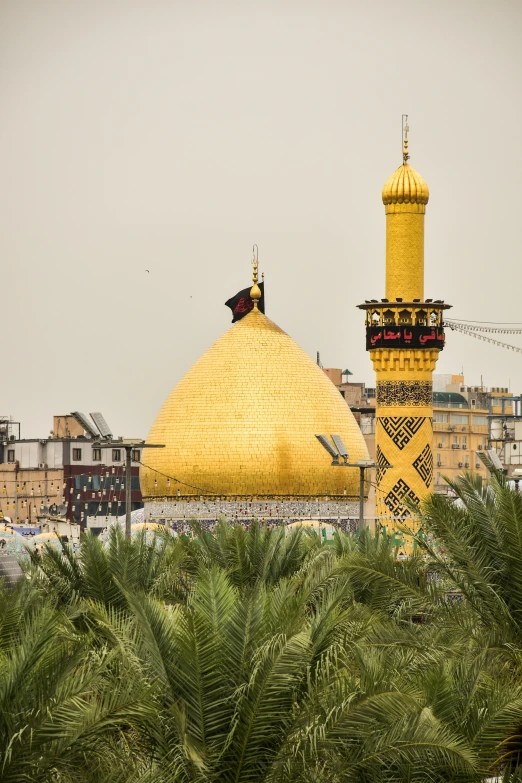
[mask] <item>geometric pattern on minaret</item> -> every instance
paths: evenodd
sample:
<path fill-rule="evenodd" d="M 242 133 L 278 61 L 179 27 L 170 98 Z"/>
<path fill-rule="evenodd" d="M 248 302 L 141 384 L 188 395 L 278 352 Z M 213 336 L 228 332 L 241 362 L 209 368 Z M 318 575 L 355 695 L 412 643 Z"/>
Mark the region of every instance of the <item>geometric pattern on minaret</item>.
<path fill-rule="evenodd" d="M 424 299 L 424 216 L 429 197 L 428 185 L 408 163 L 407 124 L 404 128 L 403 163 L 384 185 L 382 195 L 386 217 L 386 298 L 368 301 L 358 307 L 366 311 L 366 343 L 376 375 L 376 452 L 377 516 L 407 519 L 415 515 L 414 509 L 433 488 L 432 419 L 432 376 L 440 351 L 444 346 L 443 311 L 451 306 L 440 300 Z"/>

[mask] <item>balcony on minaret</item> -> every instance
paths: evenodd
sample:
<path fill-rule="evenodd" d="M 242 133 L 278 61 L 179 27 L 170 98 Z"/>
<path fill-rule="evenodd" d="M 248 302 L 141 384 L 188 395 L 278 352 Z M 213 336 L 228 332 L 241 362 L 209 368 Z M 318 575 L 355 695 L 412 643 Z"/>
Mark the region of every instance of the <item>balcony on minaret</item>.
<path fill-rule="evenodd" d="M 408 302 L 396 301 L 395 303 L 385 300 L 379 303 L 375 301 L 359 305 L 360 309 L 366 310 L 366 350 L 372 350 L 386 348 L 417 349 L 435 349 L 442 350 L 444 346 L 443 312 L 451 306 L 441 300 Z"/>

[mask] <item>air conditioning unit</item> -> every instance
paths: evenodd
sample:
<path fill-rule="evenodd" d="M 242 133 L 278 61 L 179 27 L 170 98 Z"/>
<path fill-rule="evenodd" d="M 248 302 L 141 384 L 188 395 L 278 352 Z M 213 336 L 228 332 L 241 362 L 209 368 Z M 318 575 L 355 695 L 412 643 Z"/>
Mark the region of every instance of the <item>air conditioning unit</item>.
<path fill-rule="evenodd" d="M 464 466 L 467 470 L 468 469 L 470 468 L 470 464 L 469 463 L 465 463 Z"/>
<path fill-rule="evenodd" d="M 39 463 L 38 466 L 39 469 L 43 469 L 44 470 L 48 469 L 48 464 L 46 463 Z"/>
<path fill-rule="evenodd" d="M 443 463 L 441 462 L 437 462 L 437 467 L 439 467 L 439 468 L 443 466 Z"/>
<path fill-rule="evenodd" d="M 480 468 L 480 463 L 475 463 L 475 466 L 477 469 Z"/>
<path fill-rule="evenodd" d="M 444 444 L 443 443 L 439 443 L 438 446 L 438 448 L 443 448 Z"/>
<path fill-rule="evenodd" d="M 458 444 L 452 444 L 452 449 L 460 449 L 460 445 Z"/>
<path fill-rule="evenodd" d="M 463 432 L 465 432 L 467 428 L 466 426 L 463 426 L 462 429 Z"/>
<path fill-rule="evenodd" d="M 481 444 L 478 445 L 478 450 L 483 450 L 483 445 Z"/>
<path fill-rule="evenodd" d="M 458 465 L 459 468 L 462 468 L 463 467 L 463 463 L 461 462 L 459 462 Z"/>

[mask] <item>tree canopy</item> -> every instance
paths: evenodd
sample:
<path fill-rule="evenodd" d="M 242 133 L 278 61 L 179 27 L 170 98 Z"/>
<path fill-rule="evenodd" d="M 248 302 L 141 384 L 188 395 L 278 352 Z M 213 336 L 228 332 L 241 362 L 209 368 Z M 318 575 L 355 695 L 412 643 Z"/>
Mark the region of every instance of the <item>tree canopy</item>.
<path fill-rule="evenodd" d="M 8 783 L 183 783 L 190 781 L 216 783 L 348 783 L 520 781 L 522 773 L 522 497 L 497 476 L 487 485 L 469 475 L 452 483 L 458 502 L 432 495 L 422 507 L 423 535 L 416 555 L 402 561 L 387 537 L 365 531 L 356 539 L 337 531 L 331 544 L 309 530 L 219 525 L 211 532 L 194 523 L 194 537 L 159 535 L 151 542 L 144 534 L 128 542 L 119 530 L 112 530 L 107 544 L 85 534 L 78 553 L 46 549 L 14 589 L 0 591 L 0 779 Z"/>

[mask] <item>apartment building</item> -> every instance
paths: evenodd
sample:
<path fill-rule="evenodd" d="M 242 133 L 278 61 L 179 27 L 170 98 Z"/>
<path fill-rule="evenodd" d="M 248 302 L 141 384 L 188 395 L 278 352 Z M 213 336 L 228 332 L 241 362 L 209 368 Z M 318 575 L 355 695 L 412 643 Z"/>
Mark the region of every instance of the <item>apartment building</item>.
<path fill-rule="evenodd" d="M 488 448 L 488 407 L 484 400 L 476 400 L 473 406 L 463 393 L 435 391 L 433 395 L 433 447 L 434 469 L 434 492 L 445 493 L 449 490 L 445 478 L 453 480 L 464 472 L 468 471 L 486 476 L 486 471 L 482 463 L 476 456 L 476 452 Z"/>
<path fill-rule="evenodd" d="M 95 448 L 78 423 L 70 416 L 55 416 L 49 438 L 20 438 L 15 428 L 6 429 L 4 440 L 0 440 L 0 514 L 20 524 L 36 524 L 50 516 L 58 516 L 81 525 L 82 529 L 103 527 L 111 520 L 125 512 L 125 452 L 123 448 Z M 140 448 L 132 453 L 132 511 L 143 506 L 139 483 Z"/>
<path fill-rule="evenodd" d="M 495 448 L 507 473 L 522 468 L 522 397 L 516 397 L 505 387 L 467 386 L 463 374 L 433 374 L 433 429 L 434 491 L 448 494 L 449 488 L 445 478 L 452 480 L 466 471 L 486 477 L 487 472 L 476 453 L 490 447 Z M 346 379 L 346 372 L 336 368 L 323 369 L 326 375 L 330 378 L 350 407 L 361 428 L 371 457 L 375 455 L 375 389 L 366 387 L 364 383 L 350 382 Z"/>

